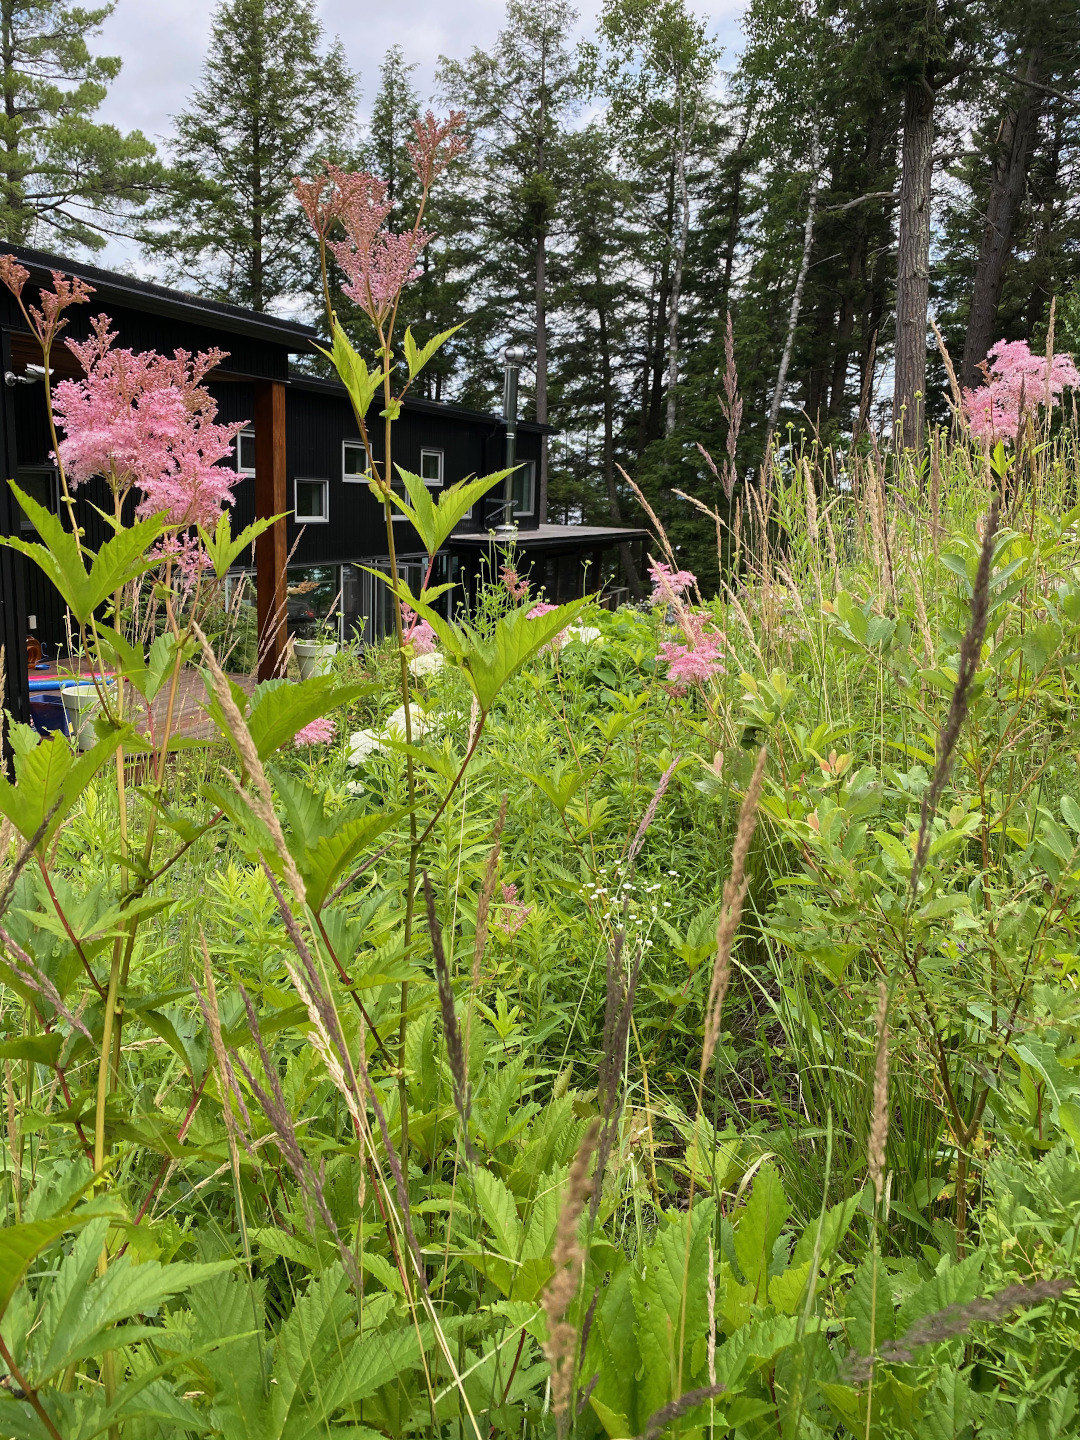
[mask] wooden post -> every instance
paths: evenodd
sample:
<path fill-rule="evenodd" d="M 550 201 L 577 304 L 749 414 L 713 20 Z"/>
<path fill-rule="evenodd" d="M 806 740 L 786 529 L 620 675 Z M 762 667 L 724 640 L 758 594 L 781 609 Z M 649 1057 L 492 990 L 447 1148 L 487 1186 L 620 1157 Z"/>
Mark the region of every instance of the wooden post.
<path fill-rule="evenodd" d="M 257 538 L 255 545 L 259 650 L 258 681 L 278 676 L 283 671 L 287 641 L 287 600 L 286 577 L 287 541 L 286 522 L 283 517 Z M 287 509 L 285 385 L 279 381 L 256 380 L 255 386 L 254 421 L 255 451 L 255 514 L 257 519 L 283 514 Z"/>

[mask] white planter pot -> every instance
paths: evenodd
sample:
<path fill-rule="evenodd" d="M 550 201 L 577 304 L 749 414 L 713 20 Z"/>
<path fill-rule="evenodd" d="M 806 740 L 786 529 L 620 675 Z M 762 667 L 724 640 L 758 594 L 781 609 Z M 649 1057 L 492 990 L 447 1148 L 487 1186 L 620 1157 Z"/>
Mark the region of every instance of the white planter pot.
<path fill-rule="evenodd" d="M 331 673 L 332 661 L 339 648 L 336 642 L 324 643 L 297 641 L 293 643 L 301 680 Z"/>
<path fill-rule="evenodd" d="M 92 719 L 100 708 L 100 702 L 93 682 L 86 681 L 65 686 L 60 692 L 66 715 L 70 735 L 80 751 L 90 750 L 96 741 Z"/>

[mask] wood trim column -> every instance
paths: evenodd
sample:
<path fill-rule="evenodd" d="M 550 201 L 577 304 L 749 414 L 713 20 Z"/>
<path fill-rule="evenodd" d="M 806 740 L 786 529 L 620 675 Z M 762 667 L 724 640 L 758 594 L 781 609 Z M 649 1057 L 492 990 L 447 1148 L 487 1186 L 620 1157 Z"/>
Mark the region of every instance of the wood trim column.
<path fill-rule="evenodd" d="M 283 514 L 288 508 L 286 466 L 286 419 L 285 386 L 281 381 L 257 380 L 255 384 L 254 419 L 255 466 L 255 515 L 257 519 L 281 515 L 281 519 L 267 529 L 255 542 L 259 650 L 258 677 L 260 681 L 280 675 L 284 667 L 287 639 L 287 601 L 286 578 L 287 543 L 286 522 Z"/>

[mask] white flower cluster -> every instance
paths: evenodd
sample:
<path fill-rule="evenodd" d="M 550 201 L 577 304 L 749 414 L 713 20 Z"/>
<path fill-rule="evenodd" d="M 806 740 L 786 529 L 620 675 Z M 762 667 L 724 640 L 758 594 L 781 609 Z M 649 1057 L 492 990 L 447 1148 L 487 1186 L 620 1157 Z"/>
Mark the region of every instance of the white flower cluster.
<path fill-rule="evenodd" d="M 365 728 L 352 733 L 349 737 L 346 764 L 351 767 L 363 765 L 371 756 L 385 750 L 387 740 L 405 741 L 405 707 L 401 704 L 379 727 Z M 434 725 L 421 708 L 415 705 L 410 707 L 411 733 L 413 741 L 423 737 Z M 416 657 L 421 659 L 430 657 Z"/>

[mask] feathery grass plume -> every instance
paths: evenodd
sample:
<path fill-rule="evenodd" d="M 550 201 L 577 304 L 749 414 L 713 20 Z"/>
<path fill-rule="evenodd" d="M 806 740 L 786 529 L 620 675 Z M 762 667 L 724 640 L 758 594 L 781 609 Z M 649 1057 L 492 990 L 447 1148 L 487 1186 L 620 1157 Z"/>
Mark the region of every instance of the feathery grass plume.
<path fill-rule="evenodd" d="M 672 493 L 687 502 L 693 507 L 713 520 L 715 530 L 718 561 L 722 570 L 723 562 L 723 522 L 718 512 L 711 509 L 698 499 L 681 490 L 673 487 Z M 719 475 L 709 453 L 699 443 L 697 447 L 702 454 L 713 473 L 719 479 Z"/>
<path fill-rule="evenodd" d="M 222 1090 L 222 1106 L 227 1134 L 231 1143 L 235 1143 L 235 1121 L 229 1102 L 230 1095 L 235 1098 L 243 1126 L 250 1135 L 252 1128 L 250 1116 L 223 1039 L 215 981 L 204 932 L 200 925 L 199 934 L 203 956 L 205 996 L 193 976 L 191 984 L 210 1035 L 212 1050 L 218 1067 Z"/>
<path fill-rule="evenodd" d="M 281 1086 L 276 1067 L 267 1050 L 253 1006 L 245 988 L 241 984 L 240 993 L 269 1088 L 264 1090 L 237 1051 L 235 1058 L 262 1110 L 277 1135 L 279 1146 L 299 1186 L 308 1224 L 314 1230 L 317 1214 L 332 1236 L 349 1279 L 358 1289 L 362 1287 L 362 1279 L 355 1258 L 343 1239 L 326 1201 L 321 1177 L 302 1150 Z"/>
<path fill-rule="evenodd" d="M 92 1036 L 79 1017 L 68 1009 L 51 979 L 17 943 L 4 928 L 0 926 L 0 943 L 9 953 L 5 962 L 18 981 L 46 1000 L 71 1027 L 92 1042 Z"/>
<path fill-rule="evenodd" d="M 938 732 L 937 757 L 932 778 L 923 795 L 918 836 L 909 884 L 912 897 L 917 893 L 918 881 L 930 847 L 932 821 L 950 775 L 954 752 L 968 712 L 971 686 L 979 665 L 989 610 L 990 575 L 998 522 L 1000 501 L 996 495 L 985 520 L 981 552 L 973 590 L 969 626 L 960 646 L 957 678 L 945 724 Z"/>
<path fill-rule="evenodd" d="M 822 512 L 822 518 L 825 528 L 828 553 L 834 584 L 834 592 L 838 592 L 842 588 L 835 535 L 831 520 L 831 505 L 827 505 Z"/>
<path fill-rule="evenodd" d="M 764 746 L 759 751 L 753 772 L 740 809 L 733 847 L 731 873 L 724 885 L 721 910 L 717 928 L 717 950 L 706 1008 L 705 1029 L 700 1074 L 702 1082 L 712 1060 L 719 1039 L 721 1013 L 730 981 L 732 950 L 748 885 L 745 869 L 745 863 L 757 822 L 757 807 L 762 790 L 768 748 Z"/>
<path fill-rule="evenodd" d="M 597 1098 L 602 1122 L 597 1147 L 597 1163 L 590 1207 L 590 1224 L 595 1223 L 602 1191 L 602 1182 L 617 1130 L 621 1108 L 620 1085 L 641 964 L 641 950 L 637 954 L 626 978 L 623 972 L 622 958 L 626 935 L 620 930 L 607 954 L 605 1012 L 602 1046 L 598 1070 Z"/>
<path fill-rule="evenodd" d="M 948 1306 L 918 1320 L 898 1340 L 882 1343 L 874 1356 L 852 1357 L 845 1367 L 845 1377 L 855 1384 L 865 1383 L 873 1368 L 883 1363 L 910 1364 L 915 1360 L 915 1350 L 922 1345 L 940 1343 L 964 1334 L 974 1325 L 996 1322 L 1014 1312 L 1059 1299 L 1078 1284 L 1071 1275 L 1055 1279 L 1014 1284 L 991 1296 Z"/>
<path fill-rule="evenodd" d="M 599 1140 L 601 1123 L 598 1117 L 594 1117 L 585 1133 L 571 1166 L 557 1224 L 555 1241 L 551 1257 L 554 1273 L 539 1298 L 547 1318 L 548 1337 L 542 1348 L 551 1368 L 551 1399 L 559 1438 L 565 1436 L 570 1416 L 578 1349 L 578 1329 L 564 1318 L 577 1292 L 584 1268 L 585 1257 L 578 1230 L 586 1199 L 595 1192 L 595 1180 L 589 1176 L 589 1168 Z"/>
<path fill-rule="evenodd" d="M 469 1135 L 470 1095 L 466 1058 L 456 1012 L 454 994 L 440 926 L 437 918 L 434 892 L 426 869 L 422 874 L 429 932 L 432 945 L 447 1056 L 451 1072 L 455 1105 L 462 1125 L 463 1141 L 467 1156 L 473 1160 L 477 1158 Z"/>
<path fill-rule="evenodd" d="M 930 669 L 934 666 L 935 652 L 932 636 L 929 625 L 918 564 L 913 564 L 911 571 L 911 585 L 917 621 L 923 646 L 926 668 Z"/>
<path fill-rule="evenodd" d="M 868 1175 L 874 1187 L 876 1205 L 880 1206 L 884 1185 L 884 1178 L 889 1121 L 888 1090 L 889 1077 L 888 1022 L 889 994 L 885 979 L 879 979 L 878 1002 L 875 1022 L 877 1039 L 872 1118 L 868 1144 Z"/>
<path fill-rule="evenodd" d="M 255 786 L 257 794 L 247 798 L 256 815 L 268 829 L 282 865 L 287 884 L 301 908 L 307 903 L 305 887 L 287 844 L 274 808 L 271 788 L 247 726 L 232 695 L 228 680 L 218 662 L 206 637 L 196 622 L 192 621 L 192 632 L 199 642 L 212 677 L 214 691 L 221 707 L 229 731 L 236 743 L 244 768 Z M 240 783 L 230 775 L 237 792 L 242 794 Z"/>
<path fill-rule="evenodd" d="M 632 866 L 640 851 L 647 833 L 656 814 L 658 807 L 681 760 L 681 756 L 677 754 L 662 775 L 645 811 L 627 855 L 627 863 Z"/>
<path fill-rule="evenodd" d="M 711 1384 L 687 1392 L 659 1409 L 650 1416 L 642 1433 L 636 1440 L 659 1440 L 671 1423 L 707 1401 L 714 1399 L 725 1391 L 726 1387 L 721 1384 Z"/>
<path fill-rule="evenodd" d="M 735 461 L 743 411 L 743 402 L 738 390 L 738 374 L 735 360 L 732 317 L 729 309 L 726 316 L 725 337 L 725 369 L 723 379 L 723 395 L 718 397 L 721 409 L 728 425 L 726 441 L 726 462 L 722 479 L 725 497 L 730 504 L 736 479 Z"/>
<path fill-rule="evenodd" d="M 805 493 L 805 503 L 808 532 L 815 554 L 816 562 L 816 552 L 820 542 L 819 522 L 816 487 L 808 458 L 804 457 L 802 463 L 802 471 Z"/>
<path fill-rule="evenodd" d="M 963 406 L 962 394 L 951 358 L 943 336 L 933 316 L 928 317 L 937 347 L 942 359 L 949 383 L 953 411 L 956 423 L 961 433 L 967 429 L 967 421 Z"/>

